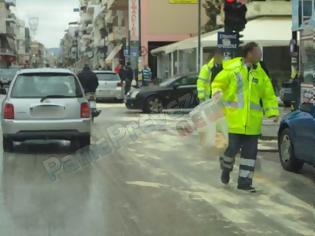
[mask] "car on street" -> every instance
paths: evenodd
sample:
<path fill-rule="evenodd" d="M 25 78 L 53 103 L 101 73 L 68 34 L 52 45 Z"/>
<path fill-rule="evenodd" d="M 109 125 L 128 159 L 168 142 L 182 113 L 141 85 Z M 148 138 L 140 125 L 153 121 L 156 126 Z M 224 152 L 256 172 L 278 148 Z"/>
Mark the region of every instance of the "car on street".
<path fill-rule="evenodd" d="M 183 75 L 173 78 L 168 79 L 158 85 L 154 86 L 144 87 L 140 89 L 135 89 L 129 92 L 126 97 L 125 102 L 127 108 L 141 110 L 145 113 L 161 113 L 165 109 L 192 108 L 198 105 L 197 88 L 196 84 L 198 75 L 196 73 Z"/>
<path fill-rule="evenodd" d="M 82 147 L 90 145 L 91 133 L 91 116 L 88 102 L 84 95 L 83 89 L 76 75 L 69 70 L 61 69 L 46 69 L 29 69 L 19 71 L 13 80 L 7 93 L 3 88 L 0 93 L 7 95 L 2 104 L 2 120 L 1 118 L 3 137 L 3 149 L 7 152 L 13 151 L 13 142 L 40 139 L 54 139 L 69 140 L 76 146 Z"/>
<path fill-rule="evenodd" d="M 0 67 L 0 81 L 4 86 L 9 87 L 9 85 L 15 76 L 16 74 L 20 69 L 21 68 L 3 68 L 1 69 Z"/>
<path fill-rule="evenodd" d="M 121 101 L 123 101 L 124 95 L 124 85 L 119 76 L 119 75 L 112 71 L 94 71 L 94 73 L 96 73 L 98 79 L 99 85 L 96 91 L 96 100 L 115 99 Z"/>
<path fill-rule="evenodd" d="M 278 135 L 278 144 L 279 148 L 280 160 L 282 167 L 286 170 L 296 172 L 302 169 L 305 162 L 311 165 L 315 166 L 315 107 L 313 103 L 304 103 L 300 105 L 299 109 L 284 116 L 280 124 Z"/>

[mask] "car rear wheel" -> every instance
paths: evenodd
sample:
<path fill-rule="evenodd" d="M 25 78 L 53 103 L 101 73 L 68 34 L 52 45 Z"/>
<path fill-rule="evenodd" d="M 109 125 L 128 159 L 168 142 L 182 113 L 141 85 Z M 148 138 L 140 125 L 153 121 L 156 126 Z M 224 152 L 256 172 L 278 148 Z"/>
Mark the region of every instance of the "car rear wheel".
<path fill-rule="evenodd" d="M 291 137 L 291 133 L 289 129 L 287 128 L 281 132 L 279 142 L 279 147 L 280 161 L 282 166 L 285 170 L 293 172 L 297 172 L 303 168 L 304 163 L 296 158 L 294 152 L 294 148 Z"/>
<path fill-rule="evenodd" d="M 91 142 L 91 137 L 89 136 L 82 136 L 84 137 L 80 137 L 78 141 L 79 141 L 79 144 L 80 148 L 84 148 L 85 147 L 90 146 Z"/>
<path fill-rule="evenodd" d="M 145 103 L 144 110 L 142 110 L 146 113 L 161 113 L 163 110 L 163 104 L 160 98 L 156 96 L 152 96 L 148 98 Z"/>
<path fill-rule="evenodd" d="M 71 141 L 71 147 L 73 151 L 75 151 L 81 148 L 83 148 L 89 146 L 91 143 L 91 136 L 87 135 L 89 136 L 84 136 L 76 138 L 73 138 Z"/>
<path fill-rule="evenodd" d="M 3 138 L 3 148 L 4 152 L 12 152 L 13 150 L 13 141 L 11 139 L 4 137 Z"/>

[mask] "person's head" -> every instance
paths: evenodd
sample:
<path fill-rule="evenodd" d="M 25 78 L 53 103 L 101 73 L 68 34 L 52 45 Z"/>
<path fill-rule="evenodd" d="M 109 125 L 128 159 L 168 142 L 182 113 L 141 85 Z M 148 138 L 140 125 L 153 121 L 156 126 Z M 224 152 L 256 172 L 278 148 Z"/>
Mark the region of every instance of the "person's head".
<path fill-rule="evenodd" d="M 86 70 L 90 70 L 90 68 L 88 64 L 85 64 L 83 69 Z"/>
<path fill-rule="evenodd" d="M 144 65 L 144 68 L 147 69 L 148 67 L 148 65 Z"/>
<path fill-rule="evenodd" d="M 262 57 L 262 52 L 258 44 L 254 42 L 251 42 L 247 44 L 243 47 L 243 56 L 245 60 L 246 63 L 255 64 L 256 64 L 261 61 Z"/>
<path fill-rule="evenodd" d="M 224 58 L 223 53 L 223 51 L 221 49 L 217 48 L 214 53 L 214 62 L 218 64 L 222 64 Z"/>

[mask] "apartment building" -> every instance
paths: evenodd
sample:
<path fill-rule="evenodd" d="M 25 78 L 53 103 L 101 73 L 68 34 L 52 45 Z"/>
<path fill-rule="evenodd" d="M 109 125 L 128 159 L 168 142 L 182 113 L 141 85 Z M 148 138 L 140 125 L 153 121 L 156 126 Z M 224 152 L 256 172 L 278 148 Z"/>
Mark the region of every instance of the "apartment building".
<path fill-rule="evenodd" d="M 43 44 L 39 42 L 35 41 L 31 42 L 31 50 L 30 63 L 31 67 L 37 68 L 38 67 L 44 67 L 47 62 L 46 59 L 46 53 L 47 53 L 45 48 Z"/>
<path fill-rule="evenodd" d="M 16 49 L 15 40 L 16 35 L 15 32 L 16 19 L 15 15 L 11 12 L 10 7 L 17 5 L 15 0 L 0 0 L 0 68 L 6 68 L 12 65 L 16 60 L 17 53 Z"/>

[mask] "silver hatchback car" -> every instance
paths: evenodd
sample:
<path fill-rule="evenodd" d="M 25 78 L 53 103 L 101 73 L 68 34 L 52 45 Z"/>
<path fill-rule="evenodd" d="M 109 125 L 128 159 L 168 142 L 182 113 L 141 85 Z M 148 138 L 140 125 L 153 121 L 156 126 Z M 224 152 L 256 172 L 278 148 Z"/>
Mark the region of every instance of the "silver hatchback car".
<path fill-rule="evenodd" d="M 99 85 L 96 91 L 96 98 L 97 100 L 108 99 L 116 99 L 122 101 L 123 101 L 124 95 L 124 84 L 116 73 L 111 71 L 94 71 L 96 74 L 98 79 Z"/>
<path fill-rule="evenodd" d="M 91 133 L 91 117 L 89 105 L 79 81 L 75 74 L 69 70 L 59 69 L 29 69 L 18 72 L 12 82 L 2 106 L 2 117 L 3 147 L 4 151 L 9 152 L 13 150 L 13 142 L 38 139 L 56 139 L 69 140 L 77 146 L 82 147 L 90 145 Z M 0 92 L 5 94 L 5 89 Z"/>

